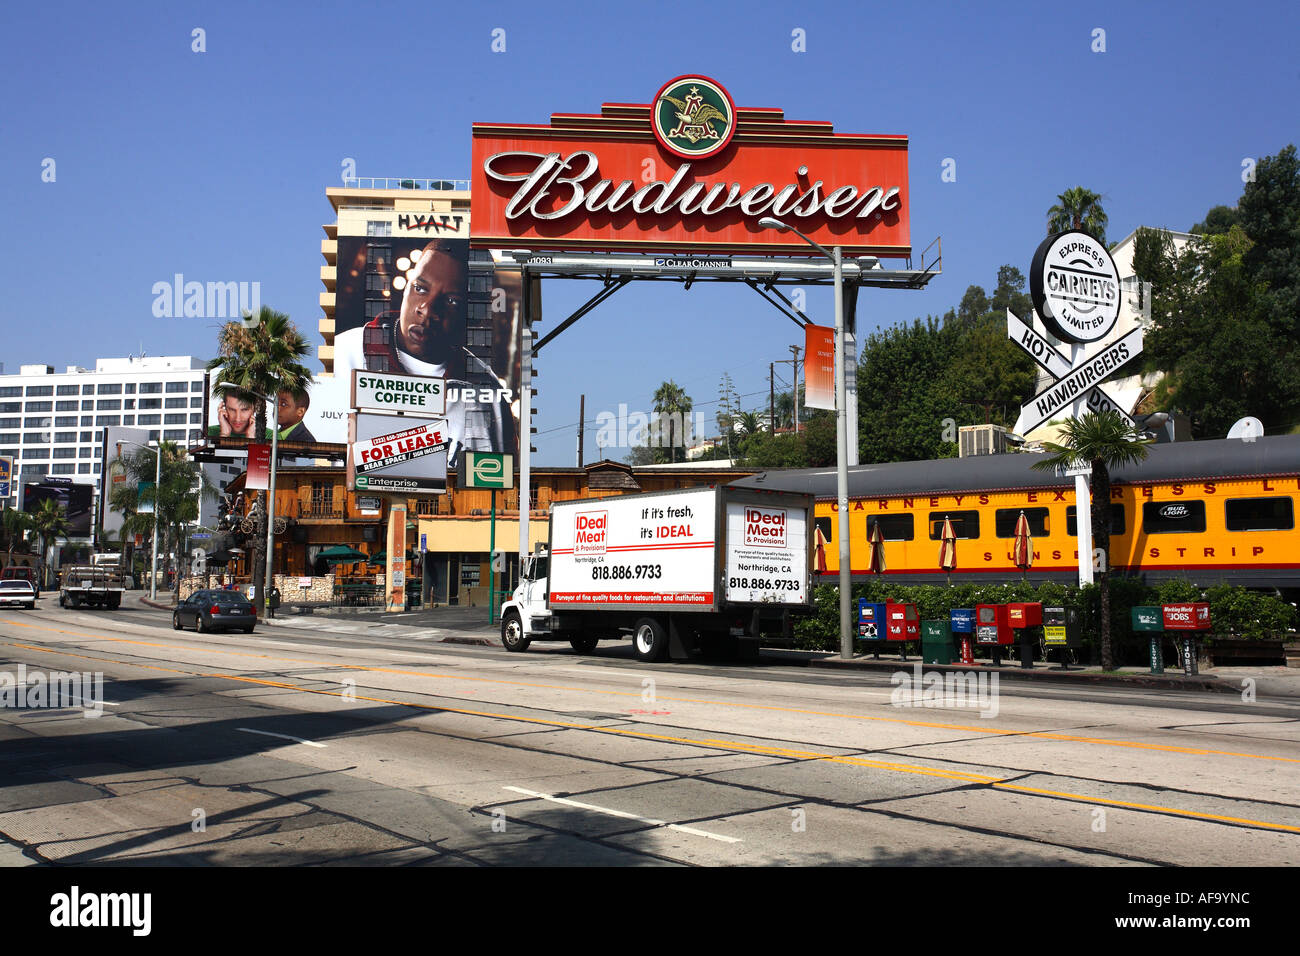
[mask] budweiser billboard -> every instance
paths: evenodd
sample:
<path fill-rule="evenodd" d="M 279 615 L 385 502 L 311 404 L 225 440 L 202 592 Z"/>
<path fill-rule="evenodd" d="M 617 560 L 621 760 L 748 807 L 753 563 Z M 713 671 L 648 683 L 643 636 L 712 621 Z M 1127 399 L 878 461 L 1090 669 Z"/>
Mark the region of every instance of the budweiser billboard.
<path fill-rule="evenodd" d="M 776 216 L 826 246 L 841 245 L 850 256 L 911 257 L 906 136 L 837 134 L 830 123 L 786 120 L 781 109 L 735 107 L 728 92 L 708 76 L 690 75 L 669 80 L 648 104 L 603 104 L 601 114 L 553 114 L 549 125 L 478 123 L 473 125 L 471 244 L 477 247 L 618 251 L 743 252 L 808 254 L 809 248 L 795 236 L 758 226 L 760 217 Z"/>

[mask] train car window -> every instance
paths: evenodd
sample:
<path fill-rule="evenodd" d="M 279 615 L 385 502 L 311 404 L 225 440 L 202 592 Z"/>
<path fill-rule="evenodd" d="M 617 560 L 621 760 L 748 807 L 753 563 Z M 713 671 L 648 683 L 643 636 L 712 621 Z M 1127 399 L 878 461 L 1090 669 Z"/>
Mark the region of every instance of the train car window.
<path fill-rule="evenodd" d="M 1118 503 L 1112 503 L 1111 512 L 1111 527 L 1110 532 L 1112 536 L 1126 534 L 1126 510 L 1125 505 Z M 1071 537 L 1077 537 L 1078 533 L 1077 525 L 1076 506 L 1067 506 L 1067 535 Z"/>
<path fill-rule="evenodd" d="M 1200 499 L 1178 502 L 1148 502 L 1143 504 L 1143 532 L 1149 534 L 1176 533 L 1200 533 L 1206 531 L 1205 502 Z"/>
<path fill-rule="evenodd" d="M 1031 536 L 1046 536 L 1049 532 L 1049 508 L 1020 508 L 998 509 L 995 513 L 995 535 L 1000 538 L 1014 538 L 1019 516 L 1022 510 L 1028 522 Z"/>
<path fill-rule="evenodd" d="M 867 534 L 868 540 L 873 536 L 875 526 L 880 525 L 882 538 L 886 541 L 909 541 L 914 539 L 914 514 L 900 514 L 896 515 L 867 515 Z"/>
<path fill-rule="evenodd" d="M 815 520 L 815 528 L 821 532 L 824 539 L 828 543 L 833 540 L 832 529 L 833 523 L 831 517 L 817 517 Z"/>
<path fill-rule="evenodd" d="M 951 522 L 957 539 L 976 539 L 980 537 L 979 522 L 979 512 L 974 510 L 969 511 L 929 512 L 929 536 L 931 540 L 941 540 L 944 519 L 948 518 Z"/>
<path fill-rule="evenodd" d="M 1251 498 L 1229 499 L 1225 502 L 1225 513 L 1226 527 L 1229 531 L 1289 530 L 1294 529 L 1293 500 L 1288 497 L 1265 497 L 1263 498 Z"/>

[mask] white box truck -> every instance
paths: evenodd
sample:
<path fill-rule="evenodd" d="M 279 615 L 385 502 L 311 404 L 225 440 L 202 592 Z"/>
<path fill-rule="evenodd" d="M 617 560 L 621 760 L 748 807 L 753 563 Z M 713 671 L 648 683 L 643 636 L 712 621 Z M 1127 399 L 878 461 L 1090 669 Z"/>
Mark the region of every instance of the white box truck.
<path fill-rule="evenodd" d="M 590 653 L 600 640 L 632 637 L 637 658 L 648 661 L 713 652 L 757 656 L 759 636 L 774 634 L 789 636 L 792 616 L 811 609 L 813 498 L 809 495 L 714 486 L 673 491 L 556 502 L 550 507 L 549 544 L 524 561 L 518 586 L 502 607 L 502 642 L 509 651 L 524 651 L 534 640 L 569 641 L 577 652 Z"/>

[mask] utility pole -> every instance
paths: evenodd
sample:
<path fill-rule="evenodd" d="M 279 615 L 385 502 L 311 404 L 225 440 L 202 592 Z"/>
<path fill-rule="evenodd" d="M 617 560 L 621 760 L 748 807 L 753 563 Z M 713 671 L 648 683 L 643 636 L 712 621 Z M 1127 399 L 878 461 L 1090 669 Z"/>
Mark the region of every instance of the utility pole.
<path fill-rule="evenodd" d="M 584 438 L 585 416 L 585 394 L 580 394 L 580 407 L 577 440 L 577 467 L 582 468 L 584 464 Z"/>
<path fill-rule="evenodd" d="M 769 364 L 769 381 L 770 389 L 769 412 L 769 434 L 774 436 L 776 432 L 775 425 L 775 403 L 774 380 L 774 362 Z"/>

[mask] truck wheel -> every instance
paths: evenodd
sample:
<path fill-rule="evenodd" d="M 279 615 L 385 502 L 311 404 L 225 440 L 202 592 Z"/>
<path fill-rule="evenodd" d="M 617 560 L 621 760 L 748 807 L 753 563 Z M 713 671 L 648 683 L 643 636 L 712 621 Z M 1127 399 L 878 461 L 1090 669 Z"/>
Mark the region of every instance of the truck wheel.
<path fill-rule="evenodd" d="M 635 655 L 640 660 L 648 662 L 658 661 L 665 655 L 668 645 L 668 636 L 662 624 L 654 618 L 642 618 L 636 622 L 633 634 L 633 642 Z"/>
<path fill-rule="evenodd" d="M 598 637 L 587 635 L 582 635 L 570 638 L 570 644 L 575 651 L 580 654 L 591 654 L 596 648 L 599 641 Z"/>
<path fill-rule="evenodd" d="M 508 651 L 515 652 L 525 651 L 532 641 L 524 636 L 521 619 L 517 612 L 509 611 L 503 616 L 501 631 L 503 645 Z"/>
<path fill-rule="evenodd" d="M 109 597 L 107 606 L 111 609 L 118 609 L 120 606 L 120 602 L 121 598 L 119 594 L 114 594 Z"/>
<path fill-rule="evenodd" d="M 61 608 L 66 607 L 66 596 L 61 592 L 59 596 L 59 605 Z"/>
<path fill-rule="evenodd" d="M 68 606 L 74 609 L 80 608 L 81 600 L 77 595 L 71 595 L 68 599 Z"/>

